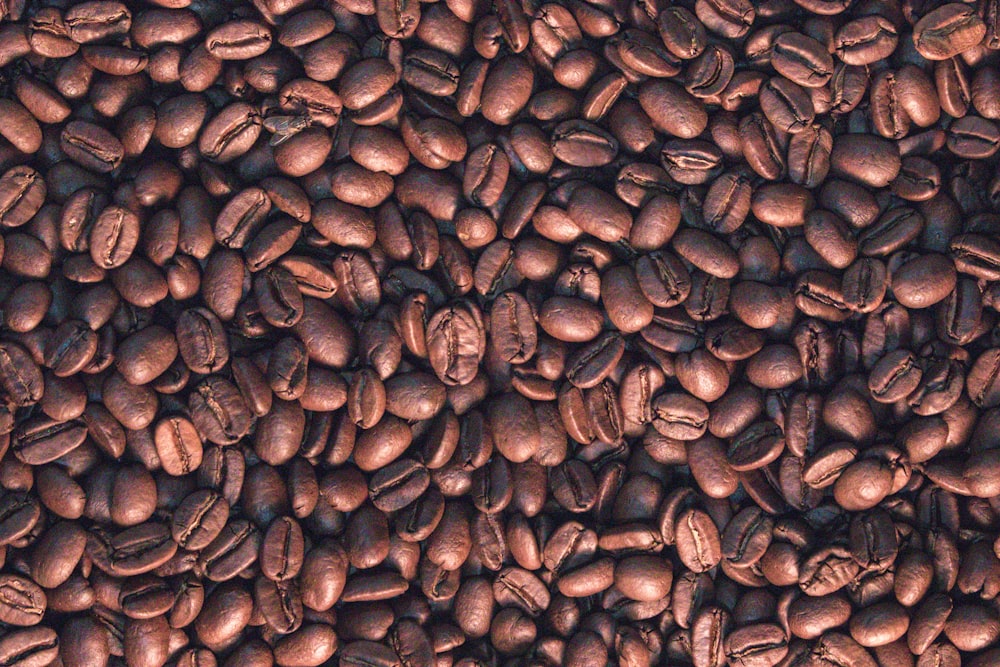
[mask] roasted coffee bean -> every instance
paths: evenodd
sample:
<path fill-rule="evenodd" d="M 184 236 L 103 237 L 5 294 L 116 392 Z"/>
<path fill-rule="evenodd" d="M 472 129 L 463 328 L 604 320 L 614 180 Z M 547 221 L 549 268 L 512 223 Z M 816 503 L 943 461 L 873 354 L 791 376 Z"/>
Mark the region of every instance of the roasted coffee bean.
<path fill-rule="evenodd" d="M 684 393 L 664 393 L 654 398 L 652 403 L 653 417 L 652 423 L 658 432 L 666 436 L 681 440 L 694 440 L 702 436 L 707 428 L 709 413 L 707 406 L 701 401 Z"/>
<path fill-rule="evenodd" d="M 261 24 L 246 20 L 235 20 L 220 25 L 208 34 L 205 39 L 205 47 L 211 55 L 221 59 L 244 60 L 260 55 L 266 51 L 271 43 L 272 37 L 269 30 Z"/>
<path fill-rule="evenodd" d="M 751 470 L 763 467 L 777 459 L 781 454 L 785 445 L 784 440 L 777 425 L 769 422 L 763 422 L 754 425 L 742 433 L 733 440 L 728 453 L 730 464 L 735 471 L 742 471 Z"/>
<path fill-rule="evenodd" d="M 703 203 L 703 215 L 706 225 L 711 229 L 719 233 L 730 233 L 736 231 L 745 221 L 750 209 L 752 189 L 748 178 L 744 174 L 737 172 L 728 172 L 713 181 L 705 195 Z"/>
<path fill-rule="evenodd" d="M 675 537 L 678 554 L 684 564 L 694 572 L 704 572 L 709 570 L 719 563 L 722 557 L 720 535 L 717 527 L 708 514 L 703 511 L 691 509 L 678 516 L 675 528 Z"/>
<path fill-rule="evenodd" d="M 722 93 L 731 81 L 735 71 L 735 63 L 733 55 L 729 50 L 718 45 L 711 45 L 696 58 L 686 73 L 685 87 L 694 96 L 705 99 L 713 97 Z"/>
<path fill-rule="evenodd" d="M 53 461 L 79 447 L 87 436 L 87 427 L 82 421 L 76 420 L 65 422 L 56 422 L 46 417 L 42 416 L 23 423 L 13 434 L 12 448 L 18 459 L 30 465 L 39 465 Z"/>
<path fill-rule="evenodd" d="M 704 24 L 688 9 L 679 6 L 666 9 L 657 16 L 657 24 L 660 36 L 664 44 L 675 57 L 687 60 L 695 58 L 706 48 L 707 36 Z"/>
<path fill-rule="evenodd" d="M 285 581 L 295 578 L 301 569 L 303 561 L 305 544 L 302 530 L 298 523 L 291 517 L 280 517 L 271 523 L 261 542 L 261 550 L 259 561 L 261 572 L 268 578 L 274 581 Z"/>
<path fill-rule="evenodd" d="M 822 636 L 825 632 L 841 625 L 849 620 L 851 612 L 850 604 L 842 595 L 831 595 L 819 597 L 801 596 L 791 602 L 788 607 L 788 623 L 790 631 L 794 636 L 806 639 L 815 639 Z"/>
<path fill-rule="evenodd" d="M 153 439 L 159 459 L 164 470 L 170 474 L 180 476 L 194 471 L 198 469 L 203 459 L 203 449 L 202 440 L 196 427 L 191 421 L 182 416 L 175 415 L 160 420 L 154 428 Z"/>
<path fill-rule="evenodd" d="M 59 656 L 60 643 L 55 631 L 45 625 L 34 628 L 14 631 L 0 640 L 0 657 L 12 664 L 22 663 L 28 665 L 36 665 L 47 664 Z"/>
<path fill-rule="evenodd" d="M 302 397 L 306 388 L 308 368 L 308 359 L 307 352 L 303 344 L 295 338 L 285 336 L 274 347 L 268 360 L 265 376 L 272 390 L 278 398 L 287 401 L 295 400 Z"/>
<path fill-rule="evenodd" d="M 812 102 L 803 88 L 783 77 L 774 77 L 760 87 L 759 96 L 761 108 L 767 118 L 778 130 L 792 134 L 796 134 L 803 131 L 812 125 L 815 115 L 815 111 Z"/>
<path fill-rule="evenodd" d="M 918 53 L 930 60 L 945 60 L 962 52 L 978 44 L 986 34 L 986 26 L 976 13 L 958 3 L 945 4 L 926 14 L 914 25 L 913 41 Z"/>
<path fill-rule="evenodd" d="M 837 32 L 835 36 L 836 55 L 847 65 L 864 66 L 878 61 L 889 56 L 896 49 L 899 37 L 897 29 L 887 17 L 876 14 L 857 18 L 844 24 Z"/>
<path fill-rule="evenodd" d="M 1000 452 L 993 444 L 997 389 L 1000 246 L 996 238 L 999 3 L 696 0 L 688 3 L 524 3 L 261 0 L 216 7 L 182 0 L 0 3 L 0 222 L 9 231 L 0 238 L 0 452 L 12 450 L 0 465 L 1 663 L 260 666 L 553 664 L 834 665 L 993 665 L 1000 634 L 994 611 Z"/>
<path fill-rule="evenodd" d="M 262 188 L 254 187 L 243 190 L 230 199 L 219 212 L 213 226 L 216 240 L 228 247 L 239 248 L 243 247 L 251 235 L 257 232 L 262 225 L 265 217 L 271 209 L 272 204 L 266 192 Z"/>
<path fill-rule="evenodd" d="M 18 227 L 28 222 L 43 205 L 47 191 L 46 182 L 41 174 L 27 165 L 11 167 L 0 176 L 0 222 L 6 227 Z"/>
<path fill-rule="evenodd" d="M 583 184 L 574 190 L 567 207 L 567 212 L 571 220 L 584 231 L 605 242 L 612 243 L 628 236 L 633 220 L 625 205 L 599 189 L 587 184 Z"/>
<path fill-rule="evenodd" d="M 490 331 L 493 346 L 505 361 L 512 363 L 522 363 L 534 357 L 538 343 L 537 329 L 534 320 L 534 316 L 529 303 L 519 292 L 505 292 L 494 301 L 490 314 Z"/>
<path fill-rule="evenodd" d="M 88 242 L 91 257 L 96 265 L 103 269 L 119 268 L 128 261 L 137 245 L 140 231 L 139 219 L 131 210 L 115 205 L 110 205 L 99 214 L 90 230 Z"/>
<path fill-rule="evenodd" d="M 777 227 L 796 227 L 804 225 L 806 217 L 816 205 L 810 192 L 802 186 L 786 183 L 767 184 L 758 189 L 751 200 L 751 209 L 754 215 L 764 223 Z"/>
<path fill-rule="evenodd" d="M 415 461 L 406 459 L 399 459 L 373 475 L 369 484 L 369 495 L 373 504 L 382 511 L 393 511 L 404 508 L 417 500 L 430 484 L 430 475 L 426 468 Z"/>
<path fill-rule="evenodd" d="M 158 377 L 170 367 L 178 353 L 178 345 L 173 333 L 160 325 L 153 325 L 139 330 L 123 340 L 119 344 L 116 362 L 117 369 L 128 382 L 137 385 L 146 384 Z"/>
<path fill-rule="evenodd" d="M 985 408 L 1000 404 L 1000 395 L 997 390 L 996 384 L 997 370 L 1000 366 L 1000 349 L 990 348 L 977 357 L 969 371 L 966 380 L 966 384 L 970 399 L 977 405 Z"/>
<path fill-rule="evenodd" d="M 259 273 L 254 279 L 254 292 L 260 311 L 260 315 L 267 323 L 280 328 L 294 327 L 304 315 L 305 307 L 302 292 L 297 279 L 292 273 L 278 266 L 272 266 Z"/>
<path fill-rule="evenodd" d="M 177 321 L 177 344 L 180 355 L 186 364 L 193 372 L 207 374 L 219 371 L 228 363 L 230 355 L 229 341 L 222 323 L 213 312 L 205 308 L 192 308 L 181 313 Z"/>
<path fill-rule="evenodd" d="M 903 349 L 891 352 L 876 363 L 871 370 L 868 382 L 872 397 L 879 402 L 892 403 L 905 397 L 916 388 L 920 381 L 922 373 L 913 354 Z"/>
<path fill-rule="evenodd" d="M 682 303 L 690 293 L 690 274 L 681 261 L 671 253 L 662 251 L 655 251 L 637 258 L 635 272 L 639 287 L 646 298 L 656 306 L 663 308 L 668 308 Z"/>
<path fill-rule="evenodd" d="M 637 555 L 624 558 L 616 563 L 614 573 L 615 586 L 629 599 L 647 602 L 654 601 L 665 597 L 671 586 L 673 573 L 670 563 L 658 556 L 646 555 Z"/>
<path fill-rule="evenodd" d="M 218 536 L 214 539 L 200 552 L 198 560 L 208 579 L 212 581 L 225 581 L 237 576 L 246 568 L 252 565 L 257 559 L 261 538 L 259 530 L 251 523 L 243 518 L 228 522 Z"/>
<path fill-rule="evenodd" d="M 40 368 L 25 349 L 13 342 L 0 344 L 0 383 L 3 387 L 9 400 L 18 406 L 27 406 L 35 404 L 42 399 L 44 391 L 44 381 Z"/>
<path fill-rule="evenodd" d="M 464 385 L 471 381 L 485 353 L 485 333 L 481 315 L 477 306 L 463 302 L 457 302 L 440 310 L 427 321 L 427 336 L 426 343 L 431 364 L 440 380 L 449 385 Z"/>
<path fill-rule="evenodd" d="M 675 84 L 662 80 L 654 80 L 646 83 L 640 87 L 639 101 L 643 109 L 653 122 L 655 128 L 674 136 L 684 139 L 691 139 L 699 135 L 707 125 L 708 117 L 703 107 L 697 99 Z"/>
<path fill-rule="evenodd" d="M 551 596 L 544 584 L 534 575 L 526 570 L 514 567 L 510 567 L 500 571 L 493 583 L 493 595 L 497 602 L 503 605 L 510 605 L 515 606 L 531 616 L 537 616 L 547 609 L 551 600 Z"/>
<path fill-rule="evenodd" d="M 237 441 L 249 431 L 252 422 L 251 417 L 243 398 L 233 384 L 219 376 L 209 376 L 195 387 L 189 398 L 188 405 L 194 425 L 202 437 L 218 444 L 231 444 Z"/>
<path fill-rule="evenodd" d="M 773 624 L 759 623 L 738 628 L 727 636 L 725 640 L 725 653 L 728 660 L 735 664 L 776 664 L 782 660 L 788 651 L 788 645 L 784 633 L 779 626 Z"/>
<path fill-rule="evenodd" d="M 116 169 L 121 165 L 124 150 L 120 141 L 109 131 L 97 125 L 83 121 L 71 121 L 62 131 L 60 137 L 60 147 L 67 156 L 84 167 L 99 172 L 110 172 Z"/>
<path fill-rule="evenodd" d="M 770 64 L 781 74 L 801 86 L 820 87 L 826 84 L 833 75 L 833 60 L 819 41 L 802 33 L 790 31 L 779 35 L 773 43 Z"/>
<path fill-rule="evenodd" d="M 609 163 L 616 157 L 618 150 L 618 141 L 610 134 L 588 121 L 565 121 L 554 128 L 551 140 L 552 151 L 556 158 L 570 165 L 581 167 L 598 167 Z"/>
<path fill-rule="evenodd" d="M 184 498 L 173 514 L 171 530 L 174 540 L 184 548 L 198 550 L 205 547 L 214 540 L 223 529 L 228 518 L 229 504 L 217 493 L 207 490 L 199 490 Z"/>
<path fill-rule="evenodd" d="M 573 297 L 555 296 L 543 301 L 539 313 L 539 324 L 545 333 L 560 341 L 571 342 L 584 342 L 592 340 L 600 334 L 603 322 L 600 310 L 597 306 L 583 299 Z M 496 303 L 502 307 L 504 303 L 502 296 Z"/>
<path fill-rule="evenodd" d="M 32 626 L 40 623 L 46 610 L 46 596 L 42 589 L 34 582 L 29 579 L 15 575 L 8 574 L 0 576 L 0 617 L 5 623 L 16 626 Z"/>
<path fill-rule="evenodd" d="M 690 139 L 678 139 L 665 142 L 661 150 L 660 161 L 669 176 L 678 182 L 687 185 L 698 185 L 706 182 L 719 175 L 722 169 L 722 155 L 718 148 L 707 142 Z"/>
<path fill-rule="evenodd" d="M 481 111 L 486 119 L 499 125 L 508 125 L 528 103 L 534 84 L 534 74 L 532 66 L 522 56 L 510 55 L 499 59 L 491 65 L 482 88 Z"/>
<path fill-rule="evenodd" d="M 91 533 L 88 539 L 87 552 L 93 559 L 98 568 L 112 576 L 130 576 L 152 571 L 170 560 L 177 550 L 177 545 L 171 538 L 169 530 L 161 524 L 147 522 L 112 535 L 103 531 Z"/>
<path fill-rule="evenodd" d="M 808 188 L 817 186 L 826 179 L 830 169 L 830 156 L 833 144 L 833 138 L 829 131 L 821 125 L 814 124 L 793 136 L 789 143 L 787 160 L 788 164 L 789 178 L 795 183 Z"/>

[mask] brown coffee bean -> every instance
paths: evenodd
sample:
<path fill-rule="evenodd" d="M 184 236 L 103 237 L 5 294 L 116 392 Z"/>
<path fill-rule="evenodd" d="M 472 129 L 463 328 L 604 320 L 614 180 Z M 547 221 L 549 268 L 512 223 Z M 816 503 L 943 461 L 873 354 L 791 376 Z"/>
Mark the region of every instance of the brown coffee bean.
<path fill-rule="evenodd" d="M 174 512 L 171 525 L 172 536 L 182 547 L 193 550 L 198 550 L 207 546 L 218 536 L 225 526 L 229 512 L 229 503 L 217 493 L 207 490 L 199 490 L 184 498 Z"/>
<path fill-rule="evenodd" d="M 48 627 L 39 626 L 34 628 L 14 631 L 0 640 L 0 657 L 13 664 L 20 662 L 27 664 L 42 664 L 55 660 L 59 653 L 59 641 L 55 631 Z"/>
<path fill-rule="evenodd" d="M 0 617 L 5 623 L 16 626 L 32 626 L 40 623 L 46 610 L 46 595 L 37 584 L 29 579 L 15 575 L 8 574 L 0 577 Z"/>
<path fill-rule="evenodd" d="M 896 49 L 898 41 L 898 30 L 885 16 L 872 15 L 858 18 L 843 25 L 835 34 L 836 53 L 841 60 L 848 65 L 863 66 L 885 58 Z"/>
<path fill-rule="evenodd" d="M 655 556 L 640 556 L 627 557 L 616 563 L 614 577 L 616 587 L 624 594 L 631 599 L 642 601 L 653 601 L 666 596 L 670 589 L 672 581 L 672 569 L 669 562 Z"/>
<path fill-rule="evenodd" d="M 945 60 L 974 46 L 982 40 L 986 32 L 986 26 L 978 16 L 958 3 L 949 3 L 941 6 L 923 16 L 914 26 L 913 42 L 918 52 L 928 60 Z"/>
<path fill-rule="evenodd" d="M 898 175 L 901 165 L 898 149 L 890 142 L 880 137 L 853 134 L 842 136 L 836 139 L 831 153 L 831 165 L 834 172 L 839 175 L 850 178 L 870 187 L 885 187 Z M 867 159 L 858 159 L 861 154 L 868 155 Z"/>
<path fill-rule="evenodd" d="M 709 515 L 700 510 L 690 509 L 678 516 L 675 526 L 675 537 L 678 554 L 685 566 L 695 572 L 705 572 L 716 566 L 722 558 L 721 541 L 718 529 Z"/>

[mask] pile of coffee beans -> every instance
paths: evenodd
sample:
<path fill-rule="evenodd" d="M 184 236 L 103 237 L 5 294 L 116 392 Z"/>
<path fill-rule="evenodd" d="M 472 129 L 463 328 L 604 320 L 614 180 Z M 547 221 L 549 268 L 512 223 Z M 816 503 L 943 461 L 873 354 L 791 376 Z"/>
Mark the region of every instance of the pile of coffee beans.
<path fill-rule="evenodd" d="M 1000 648 L 1000 0 L 0 0 L 0 667 L 557 667 L 998 667 Z"/>

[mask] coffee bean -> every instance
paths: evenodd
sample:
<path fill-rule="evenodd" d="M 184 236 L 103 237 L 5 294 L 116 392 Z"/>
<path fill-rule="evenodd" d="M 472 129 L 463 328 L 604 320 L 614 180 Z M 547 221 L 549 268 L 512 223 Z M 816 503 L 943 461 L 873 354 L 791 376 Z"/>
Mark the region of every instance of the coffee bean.
<path fill-rule="evenodd" d="M 841 595 L 829 595 L 820 597 L 801 596 L 791 602 L 788 608 L 788 620 L 789 628 L 794 636 L 806 639 L 815 639 L 821 637 L 828 631 L 841 625 L 850 619 L 851 611 L 850 603 Z"/>
<path fill-rule="evenodd" d="M 871 135 L 850 134 L 835 139 L 831 155 L 831 164 L 833 171 L 839 175 L 850 178 L 870 187 L 884 187 L 898 175 L 901 165 L 898 149 L 887 140 Z M 861 152 L 869 156 L 865 161 L 857 158 Z"/>
<path fill-rule="evenodd" d="M 233 578 L 256 561 L 261 539 L 259 530 L 247 520 L 237 519 L 226 524 L 220 533 L 200 552 L 199 562 L 204 569 L 205 575 L 210 581 L 226 581 Z"/>
<path fill-rule="evenodd" d="M 792 134 L 796 134 L 805 130 L 811 125 L 815 117 L 815 112 L 811 101 L 803 88 L 783 77 L 774 77 L 768 81 L 760 88 L 759 97 L 762 111 L 776 129 Z"/>
<path fill-rule="evenodd" d="M 690 10 L 679 6 L 670 8 L 659 14 L 657 21 L 660 36 L 669 51 L 677 58 L 688 60 L 696 58 L 706 47 L 707 35 L 704 24 L 695 17 Z"/>
<path fill-rule="evenodd" d="M 39 626 L 34 628 L 14 631 L 0 640 L 0 657 L 13 664 L 20 662 L 27 664 L 41 664 L 55 659 L 59 653 L 59 641 L 55 631 L 45 626 Z"/>
<path fill-rule="evenodd" d="M 750 664 L 776 664 L 788 653 L 788 646 L 783 631 L 777 625 L 760 623 L 739 628 L 728 635 L 725 642 L 725 652 L 728 660 L 734 662 L 738 661 Z"/>
<path fill-rule="evenodd" d="M 217 493 L 207 490 L 199 490 L 184 498 L 174 512 L 172 520 L 171 531 L 174 538 L 182 547 L 197 550 L 205 547 L 214 540 L 222 530 L 228 517 L 229 504 Z"/>
<path fill-rule="evenodd" d="M 225 333 L 222 323 L 212 311 L 204 308 L 194 308 L 181 313 L 177 321 L 177 345 L 180 355 L 188 367 L 194 372 L 208 374 L 219 371 L 228 363 L 230 354 L 228 338 Z"/>
<path fill-rule="evenodd" d="M 0 579 L 0 617 L 6 623 L 16 626 L 33 626 L 41 622 L 46 610 L 46 595 L 39 586 L 29 579 L 15 575 L 3 575 Z"/>
<path fill-rule="evenodd" d="M 506 292 L 496 300 L 490 313 L 490 332 L 494 348 L 507 362 L 522 363 L 532 358 L 537 350 L 537 330 L 529 303 L 518 292 Z"/>
<path fill-rule="evenodd" d="M 614 137 L 597 126 L 585 121 L 568 121 L 556 126 L 553 132 L 551 143 L 554 156 L 568 164 L 580 167 L 598 167 L 609 163 L 616 157 L 618 150 L 618 142 Z"/>
<path fill-rule="evenodd" d="M 42 142 L 42 133 L 37 119 L 21 104 L 13 100 L 3 99 L 0 103 L 0 107 L 9 121 L 0 132 L 14 146 L 22 153 L 35 153 L 40 149 Z"/>
<path fill-rule="evenodd" d="M 173 541 L 167 528 L 161 524 L 147 522 L 113 535 L 103 531 L 96 533 L 92 531 L 88 539 L 87 552 L 101 570 L 113 576 L 130 576 L 152 571 L 169 560 L 177 550 L 177 544 Z"/>
<path fill-rule="evenodd" d="M 270 32 L 263 25 L 247 20 L 235 20 L 220 25 L 208 34 L 205 39 L 205 46 L 209 53 L 218 58 L 225 60 L 229 59 L 238 60 L 248 59 L 261 54 L 269 48 L 272 38 Z"/>
<path fill-rule="evenodd" d="M 679 556 L 684 564 L 694 572 L 705 572 L 715 566 L 722 559 L 720 534 L 717 527 L 709 515 L 702 511 L 691 509 L 678 516 L 675 526 L 675 537 Z"/>
<path fill-rule="evenodd" d="M 41 174 L 32 168 L 25 165 L 11 167 L 0 176 L 0 222 L 6 227 L 17 227 L 23 225 L 35 215 L 44 203 L 47 191 L 46 184 Z"/>
<path fill-rule="evenodd" d="M 119 267 L 126 263 L 137 246 L 139 234 L 139 219 L 131 210 L 115 205 L 110 205 L 99 214 L 91 228 L 88 241 L 91 257 L 96 265 L 104 269 L 110 269 Z"/>
<path fill-rule="evenodd" d="M 801 86 L 821 87 L 829 81 L 833 73 L 833 59 L 828 55 L 820 42 L 804 34 L 795 32 L 787 32 L 778 36 L 773 45 L 770 64 L 781 74 Z"/>
<path fill-rule="evenodd" d="M 41 417 L 25 423 L 14 432 L 13 450 L 18 458 L 29 465 L 39 465 L 55 460 L 79 447 L 86 437 L 87 429 L 83 422 L 76 420 L 65 422 L 56 422 L 45 417 Z"/>
<path fill-rule="evenodd" d="M 462 302 L 457 302 L 436 312 L 427 322 L 427 347 L 432 366 L 441 381 L 449 385 L 464 385 L 471 381 L 485 353 L 485 334 L 481 314 L 476 306 Z"/>
<path fill-rule="evenodd" d="M 888 18 L 878 15 L 870 15 L 847 22 L 835 34 L 836 54 L 846 65 L 864 66 L 886 57 L 895 51 L 898 43 L 898 30 Z"/>
<path fill-rule="evenodd" d="M 914 26 L 913 41 L 918 52 L 929 60 L 945 60 L 979 43 L 985 35 L 986 26 L 978 16 L 958 3 L 944 4 L 924 15 Z"/>
<path fill-rule="evenodd" d="M 572 221 L 584 231 L 603 241 L 611 243 L 627 236 L 633 223 L 632 217 L 621 202 L 591 185 L 582 185 L 573 191 L 567 208 L 567 212 Z"/>
<path fill-rule="evenodd" d="M 639 101 L 643 109 L 653 122 L 655 127 L 670 135 L 685 139 L 691 139 L 702 133 L 707 125 L 708 117 L 700 103 L 682 88 L 668 81 L 657 80 L 644 84 L 639 90 Z M 668 114 L 667 110 L 672 108 L 673 112 Z"/>
<path fill-rule="evenodd" d="M 158 325 L 153 325 L 142 329 L 121 341 L 119 345 L 116 366 L 125 379 L 133 384 L 147 384 L 165 372 L 174 361 L 178 352 L 178 345 L 173 333 Z"/>
<path fill-rule="evenodd" d="M 652 601 L 664 597 L 672 582 L 672 569 L 669 562 L 655 556 L 638 555 L 625 558 L 619 561 L 615 566 L 614 579 L 616 587 L 630 599 L 642 601 Z"/>
<path fill-rule="evenodd" d="M 0 484 L 2 655 L 10 663 L 177 665 L 492 664 L 897 665 L 993 665 L 1000 634 L 990 606 L 1000 474 L 992 442 L 1000 248 L 996 241 L 998 83 L 991 52 L 1000 46 L 997 2 L 851 6 L 846 0 L 797 0 L 794 8 L 735 0 L 613 7 L 595 3 L 344 2 L 331 9 L 296 0 L 233 3 L 226 11 L 181 0 L 155 0 L 154 7 L 98 0 L 38 8 L 19 0 L 0 4 L 0 65 L 4 80 L 0 199 L 3 334 L 0 355 Z"/>
<path fill-rule="evenodd" d="M 264 536 L 261 545 L 261 552 L 259 560 L 262 573 L 269 579 L 276 581 L 284 581 L 295 578 L 301 569 L 304 555 L 304 539 L 301 527 L 292 517 L 282 517 L 272 522 Z"/>
<path fill-rule="evenodd" d="M 481 112 L 486 119 L 499 125 L 508 125 L 526 105 L 531 94 L 534 84 L 534 72 L 532 66 L 521 56 L 512 55 L 501 58 L 491 65 L 482 87 Z"/>
<path fill-rule="evenodd" d="M 525 569 L 510 567 L 500 571 L 493 583 L 493 595 L 499 604 L 509 604 L 517 607 L 531 616 L 537 616 L 548 608 L 551 598 L 548 591 L 539 579 Z"/>
<path fill-rule="evenodd" d="M 700 98 L 711 98 L 722 93 L 731 81 L 735 71 L 735 63 L 733 55 L 730 51 L 717 45 L 710 45 L 696 58 L 687 72 L 685 87 L 693 95 Z"/>
<path fill-rule="evenodd" d="M 430 477 L 426 468 L 413 460 L 401 459 L 378 471 L 372 478 L 369 484 L 369 495 L 373 504 L 382 511 L 394 511 L 405 507 L 418 499 L 430 484 Z"/>
<path fill-rule="evenodd" d="M 996 370 L 1000 364 L 1000 353 L 996 348 L 991 348 L 978 356 L 968 374 L 966 382 L 970 398 L 975 403 L 983 407 L 992 407 L 1000 399 L 996 395 L 996 390 L 994 386 L 996 382 Z"/>
<path fill-rule="evenodd" d="M 110 172 L 118 168 L 122 162 L 124 149 L 120 141 L 111 133 L 98 125 L 84 121 L 71 121 L 63 130 L 60 136 L 60 146 L 67 156 L 84 167 L 99 172 Z"/>
<path fill-rule="evenodd" d="M 567 365 L 566 376 L 568 381 L 575 386 L 584 389 L 595 386 L 611 373 L 624 353 L 624 341 L 621 336 L 613 333 L 605 333 L 581 348 L 574 356 L 567 359 Z"/>

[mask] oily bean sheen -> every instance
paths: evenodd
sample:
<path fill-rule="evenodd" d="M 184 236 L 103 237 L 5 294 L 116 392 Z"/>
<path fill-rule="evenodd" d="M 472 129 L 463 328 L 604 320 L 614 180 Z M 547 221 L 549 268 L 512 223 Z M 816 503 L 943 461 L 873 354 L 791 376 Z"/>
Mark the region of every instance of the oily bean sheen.
<path fill-rule="evenodd" d="M 1000 156 L 1000 1 L 894 0 L 579 0 L 524 2 L 513 0 L 227 0 L 0 0 L 0 667 L 556 667 L 994 667 L 1000 664 Z"/>

